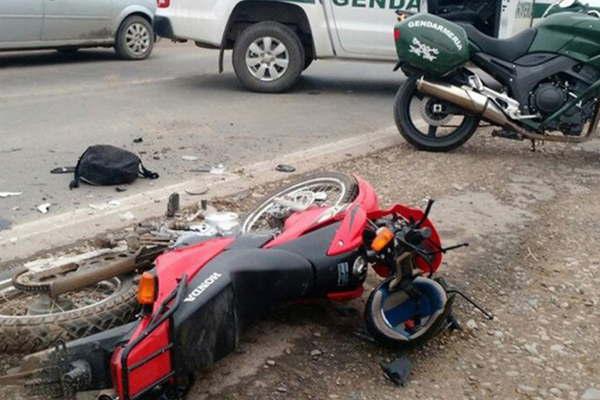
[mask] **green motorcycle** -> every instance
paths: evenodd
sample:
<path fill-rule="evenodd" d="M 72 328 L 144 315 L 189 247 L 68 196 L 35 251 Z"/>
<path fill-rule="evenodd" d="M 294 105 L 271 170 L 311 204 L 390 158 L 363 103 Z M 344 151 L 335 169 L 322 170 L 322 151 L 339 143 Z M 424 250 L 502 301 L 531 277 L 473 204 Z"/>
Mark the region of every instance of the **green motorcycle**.
<path fill-rule="evenodd" d="M 535 28 L 529 28 L 508 39 L 497 39 L 487 36 L 468 24 L 455 23 L 430 14 L 409 15 L 401 11 L 394 32 L 397 52 L 400 60 L 398 65 L 408 77 L 397 93 L 394 109 L 397 126 L 404 138 L 418 149 L 430 151 L 449 151 L 462 145 L 472 136 L 482 120 L 499 127 L 492 135 L 511 139 L 539 141 L 552 141 L 578 143 L 588 140 L 596 130 L 600 117 L 600 16 L 598 12 L 572 0 L 564 0 L 557 5 L 562 11 L 545 17 Z M 477 67 L 488 75 L 485 82 L 478 74 L 467 67 Z"/>

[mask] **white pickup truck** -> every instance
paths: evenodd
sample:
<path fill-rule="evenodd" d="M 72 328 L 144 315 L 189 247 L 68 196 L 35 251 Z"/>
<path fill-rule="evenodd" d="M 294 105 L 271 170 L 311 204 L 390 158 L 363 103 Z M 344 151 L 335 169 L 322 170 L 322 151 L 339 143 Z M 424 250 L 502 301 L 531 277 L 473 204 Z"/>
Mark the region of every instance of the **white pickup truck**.
<path fill-rule="evenodd" d="M 223 51 L 233 49 L 232 60 L 235 73 L 244 86 L 250 90 L 262 92 L 279 92 L 290 89 L 313 60 L 334 58 L 356 60 L 383 61 L 396 61 L 393 33 L 393 27 L 396 20 L 395 10 L 434 13 L 446 18 L 471 23 L 485 33 L 499 37 L 507 37 L 531 25 L 534 18 L 539 16 L 548 5 L 548 0 L 543 4 L 529 0 L 158 0 L 158 10 L 155 21 L 157 35 L 175 40 L 193 40 L 199 47 L 221 49 L 219 67 L 223 71 Z"/>

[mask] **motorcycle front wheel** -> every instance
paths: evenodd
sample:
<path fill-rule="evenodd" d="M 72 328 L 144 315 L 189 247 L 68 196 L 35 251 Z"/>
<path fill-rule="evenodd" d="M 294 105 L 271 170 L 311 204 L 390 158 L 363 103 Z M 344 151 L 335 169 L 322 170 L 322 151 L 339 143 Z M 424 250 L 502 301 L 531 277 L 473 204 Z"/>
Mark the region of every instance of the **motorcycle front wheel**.
<path fill-rule="evenodd" d="M 395 121 L 400 133 L 411 145 L 420 150 L 435 152 L 445 152 L 453 150 L 463 145 L 475 132 L 479 124 L 479 119 L 463 113 L 455 106 L 443 101 L 424 95 L 417 90 L 416 84 L 418 78 L 414 77 L 407 79 L 399 89 L 395 98 L 394 109 Z"/>

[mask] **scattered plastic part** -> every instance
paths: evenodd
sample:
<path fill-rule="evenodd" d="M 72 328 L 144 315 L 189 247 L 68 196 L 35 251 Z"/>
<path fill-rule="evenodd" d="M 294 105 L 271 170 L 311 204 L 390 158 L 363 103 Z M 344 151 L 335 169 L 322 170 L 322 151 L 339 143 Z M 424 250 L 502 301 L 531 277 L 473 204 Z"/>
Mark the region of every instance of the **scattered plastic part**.
<path fill-rule="evenodd" d="M 195 161 L 199 160 L 199 157 L 195 156 L 194 156 L 185 155 L 180 158 L 185 161 Z"/>
<path fill-rule="evenodd" d="M 0 231 L 10 229 L 12 222 L 8 220 L 1 218 L 0 219 Z"/>
<path fill-rule="evenodd" d="M 120 201 L 116 200 L 112 200 L 108 202 L 101 204 L 89 204 L 89 207 L 95 210 L 100 211 L 119 207 L 121 205 Z"/>
<path fill-rule="evenodd" d="M 180 194 L 175 192 L 170 195 L 168 201 L 167 206 L 166 217 L 171 218 L 173 218 L 180 210 Z"/>
<path fill-rule="evenodd" d="M 51 174 L 67 174 L 74 173 L 75 171 L 75 167 L 70 166 L 68 167 L 59 167 L 55 168 L 50 171 Z"/>
<path fill-rule="evenodd" d="M 199 188 L 197 189 L 187 189 L 185 190 L 186 194 L 193 196 L 198 196 L 207 194 L 209 190 L 208 188 Z"/>
<path fill-rule="evenodd" d="M 127 191 L 127 188 L 123 187 L 116 187 L 115 190 L 120 193 Z"/>
<path fill-rule="evenodd" d="M 2 198 L 13 197 L 22 195 L 22 192 L 0 192 L 0 198 Z"/>
<path fill-rule="evenodd" d="M 291 173 L 296 171 L 296 168 L 290 165 L 284 164 L 280 164 L 275 167 L 276 171 L 287 173 Z"/>
<path fill-rule="evenodd" d="M 142 137 L 138 137 L 134 139 L 133 138 L 133 143 L 141 143 L 143 142 L 143 138 Z"/>
<path fill-rule="evenodd" d="M 215 166 L 207 166 L 190 170 L 190 172 L 208 173 L 215 174 L 219 175 L 225 173 L 225 167 L 223 164 L 219 164 Z"/>
<path fill-rule="evenodd" d="M 386 377 L 391 381 L 398 386 L 405 386 L 408 382 L 409 375 L 412 369 L 412 365 L 410 361 L 406 356 L 403 355 L 395 360 L 389 363 L 381 363 L 380 365 Z"/>
<path fill-rule="evenodd" d="M 44 203 L 38 206 L 37 205 L 37 209 L 40 213 L 44 214 L 48 213 L 49 209 L 51 205 L 51 203 Z"/>

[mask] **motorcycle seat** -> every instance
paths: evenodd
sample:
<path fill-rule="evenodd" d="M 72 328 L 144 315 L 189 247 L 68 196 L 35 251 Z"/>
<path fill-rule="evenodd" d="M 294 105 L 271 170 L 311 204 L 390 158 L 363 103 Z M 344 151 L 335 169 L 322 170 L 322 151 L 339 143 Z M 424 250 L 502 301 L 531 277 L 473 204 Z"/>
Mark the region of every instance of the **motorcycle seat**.
<path fill-rule="evenodd" d="M 471 25 L 467 24 L 460 24 L 465 30 L 470 41 L 478 47 L 481 52 L 485 53 L 498 58 L 502 60 L 511 62 L 527 53 L 538 31 L 534 28 L 529 28 L 509 38 L 503 39 L 498 39 L 488 36 L 481 32 Z"/>

